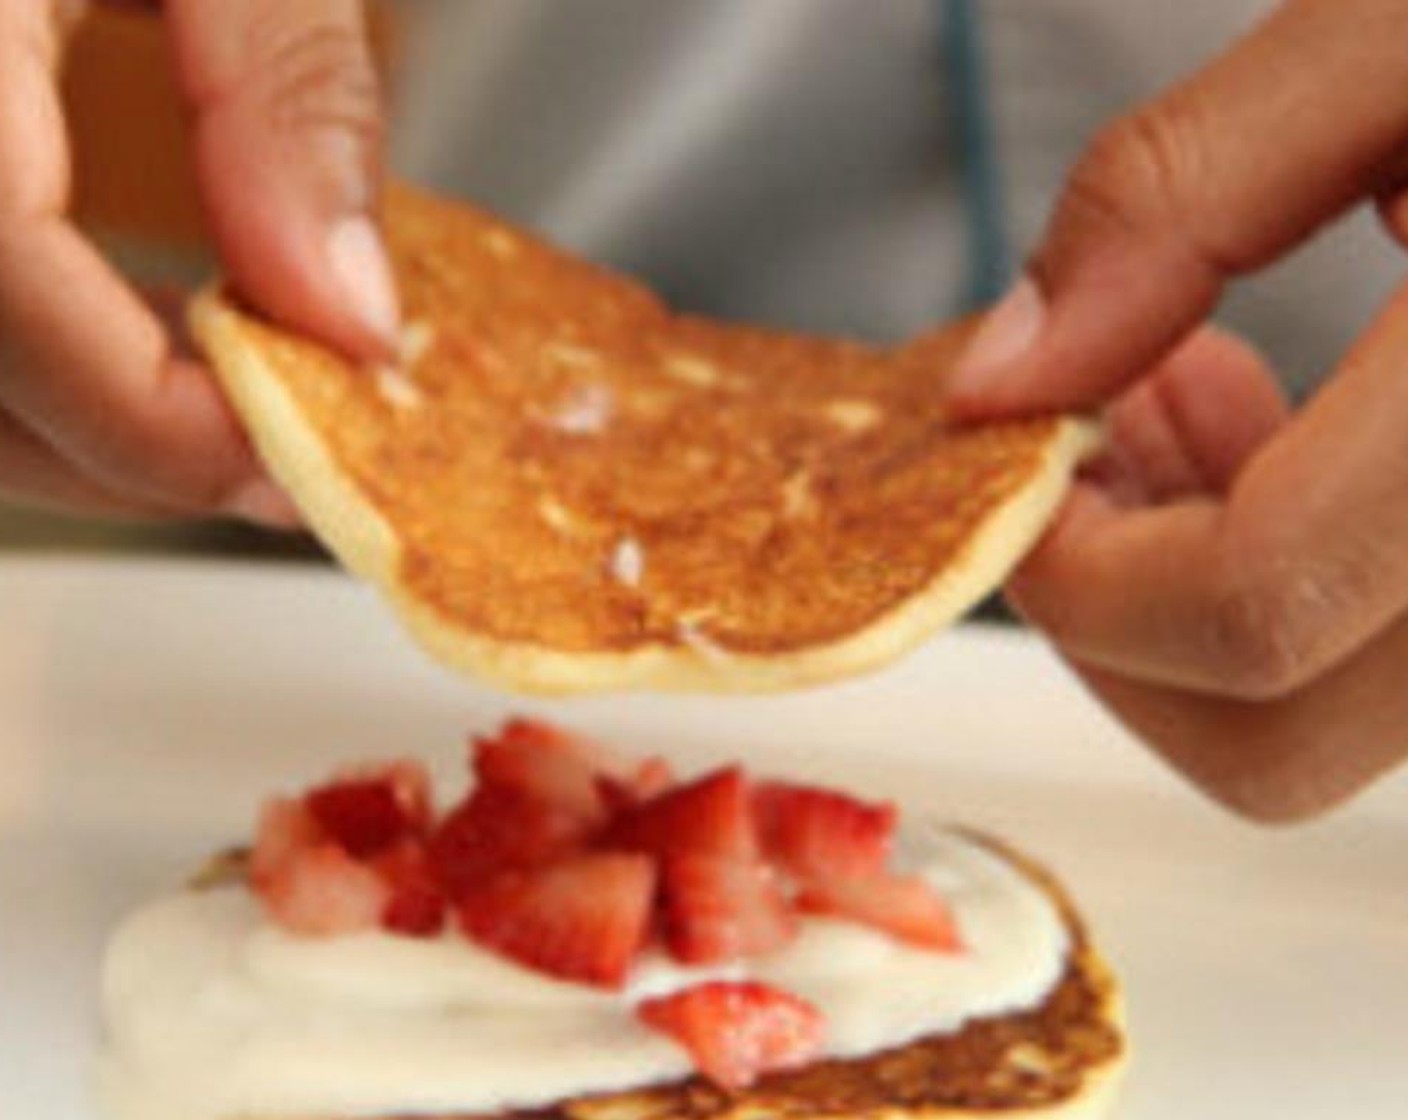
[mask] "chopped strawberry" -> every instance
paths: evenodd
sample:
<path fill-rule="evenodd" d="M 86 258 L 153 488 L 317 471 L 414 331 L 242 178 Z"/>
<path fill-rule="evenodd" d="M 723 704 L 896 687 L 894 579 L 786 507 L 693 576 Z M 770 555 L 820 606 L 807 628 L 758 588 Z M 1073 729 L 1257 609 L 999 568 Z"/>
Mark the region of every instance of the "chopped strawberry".
<path fill-rule="evenodd" d="M 929 949 L 943 951 L 961 951 L 962 945 L 955 923 L 943 899 L 924 879 L 918 876 L 880 875 L 847 879 L 814 880 L 804 886 L 797 899 L 799 909 L 808 912 L 847 918 L 875 927 L 901 940 Z"/>
<path fill-rule="evenodd" d="M 296 851 L 255 887 L 269 912 L 280 925 L 294 933 L 310 936 L 328 936 L 377 929 L 392 891 L 374 869 L 353 859 L 337 843 L 325 842 Z"/>
<path fill-rule="evenodd" d="M 819 1011 L 809 1003 L 789 993 L 754 982 L 710 982 L 671 995 L 642 1002 L 636 1013 L 647 1026 L 671 1036 L 689 1052 L 700 1072 L 724 1089 L 736 1090 L 748 1087 L 762 1074 L 793 1068 L 816 1058 L 823 1041 L 824 1022 Z"/>
<path fill-rule="evenodd" d="M 372 865 L 392 891 L 382 915 L 381 925 L 388 931 L 410 936 L 432 937 L 443 929 L 447 910 L 447 902 L 438 877 L 431 865 L 423 843 L 417 838 L 407 838 L 374 859 Z"/>
<path fill-rule="evenodd" d="M 735 767 L 714 772 L 690 783 L 674 787 L 632 809 L 623 809 L 602 840 L 607 846 L 648 852 L 662 858 L 686 854 L 710 855 L 741 860 L 753 859 L 757 851 L 756 833 L 749 805 L 749 788 L 740 768 Z"/>
<path fill-rule="evenodd" d="M 412 884 L 395 887 L 381 914 L 381 925 L 390 932 L 413 937 L 433 937 L 441 932 L 445 924 L 447 905 L 445 898 L 439 891 L 430 886 Z"/>
<path fill-rule="evenodd" d="M 709 964 L 765 954 L 788 944 L 796 935 L 797 923 L 771 869 L 762 863 L 686 853 L 665 861 L 663 879 L 664 936 L 669 949 L 679 961 L 690 964 Z"/>
<path fill-rule="evenodd" d="M 261 808 L 250 866 L 250 880 L 256 887 L 270 880 L 297 853 L 325 841 L 326 837 L 318 823 L 301 799 L 275 797 L 265 802 Z"/>
<path fill-rule="evenodd" d="M 369 858 L 389 848 L 414 828 L 414 824 L 405 814 L 390 782 L 384 779 L 372 778 L 335 781 L 314 789 L 305 796 L 308 809 L 325 833 L 337 842 L 351 855 L 359 859 Z"/>
<path fill-rule="evenodd" d="M 638 799 L 645 800 L 660 795 L 676 783 L 673 769 L 666 760 L 658 756 L 650 756 L 640 762 L 635 768 L 629 783 Z"/>
<path fill-rule="evenodd" d="M 374 781 L 387 783 L 403 815 L 417 830 L 424 831 L 432 822 L 434 811 L 430 776 L 424 764 L 414 759 L 405 758 L 376 763 L 359 764 L 344 768 L 335 775 L 334 783 Z"/>
<path fill-rule="evenodd" d="M 481 786 L 512 790 L 552 805 L 594 824 L 600 823 L 606 814 L 596 782 L 603 769 L 597 758 L 603 753 L 594 745 L 539 722 L 519 719 L 507 723 L 498 736 L 476 740 L 474 747 L 474 771 Z"/>
<path fill-rule="evenodd" d="M 575 850 L 586 838 L 589 826 L 578 815 L 515 790 L 489 786 L 477 789 L 443 820 L 430 839 L 427 848 L 430 862 L 447 892 L 456 899 L 502 871 L 534 868 Z"/>
<path fill-rule="evenodd" d="M 673 782 L 673 774 L 664 760 L 653 757 L 639 763 L 621 759 L 593 740 L 563 731 L 542 721 L 519 718 L 508 722 L 498 735 L 475 741 L 474 768 L 480 785 L 513 789 L 576 814 L 598 825 L 608 813 L 623 804 L 633 804 L 660 793 Z"/>
<path fill-rule="evenodd" d="M 526 965 L 565 979 L 606 987 L 618 987 L 623 982 L 636 955 L 646 939 L 651 915 L 656 875 L 654 861 L 643 855 L 620 853 L 595 853 L 573 856 L 539 870 L 501 874 L 462 898 L 459 913 L 462 930 L 480 943 Z"/>
<path fill-rule="evenodd" d="M 860 877 L 881 873 L 889 860 L 898 815 L 892 804 L 867 803 L 828 789 L 780 782 L 760 783 L 754 793 L 754 808 L 764 852 L 788 872 L 804 880 Z"/>
<path fill-rule="evenodd" d="M 942 899 L 924 880 L 886 873 L 896 822 L 895 809 L 816 787 L 777 782 L 752 787 L 739 767 L 722 769 L 680 786 L 664 760 L 624 761 L 593 742 L 538 721 L 519 719 L 474 745 L 475 789 L 457 806 L 437 821 L 426 768 L 411 760 L 349 769 L 298 799 L 275 798 L 262 808 L 249 879 L 275 920 L 290 930 L 315 936 L 377 928 L 424 938 L 441 932 L 452 907 L 463 933 L 507 957 L 561 978 L 609 987 L 620 986 L 639 950 L 657 932 L 676 959 L 691 965 L 715 965 L 776 951 L 797 936 L 799 911 L 863 922 L 913 944 L 948 952 L 960 948 L 958 933 Z M 700 1037 L 728 1048 L 700 1056 L 700 1066 L 726 1084 L 741 1084 L 774 1065 L 764 997 L 782 996 L 755 985 L 703 985 L 699 1005 L 710 1022 L 731 1013 L 740 1020 L 725 1040 L 701 1027 Z"/>
<path fill-rule="evenodd" d="M 597 784 L 599 793 L 609 813 L 613 816 L 627 809 L 658 796 L 673 786 L 675 781 L 673 770 L 665 760 L 657 756 L 650 756 L 630 770 L 616 776 L 603 775 L 598 777 Z"/>

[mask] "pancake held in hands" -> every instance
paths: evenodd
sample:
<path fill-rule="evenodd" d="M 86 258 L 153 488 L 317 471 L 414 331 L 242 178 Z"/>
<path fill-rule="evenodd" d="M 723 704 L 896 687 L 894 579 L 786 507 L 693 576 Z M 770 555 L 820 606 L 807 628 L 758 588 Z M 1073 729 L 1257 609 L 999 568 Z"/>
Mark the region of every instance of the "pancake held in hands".
<path fill-rule="evenodd" d="M 485 214 L 396 187 L 388 195 L 384 219 L 408 323 L 399 367 L 368 371 L 254 317 L 213 293 L 196 303 L 194 326 L 267 463 L 321 537 L 351 569 L 380 586 L 423 644 L 443 661 L 518 688 L 554 692 L 632 686 L 726 691 L 787 688 L 858 673 L 903 654 L 993 589 L 1034 541 L 1063 494 L 1089 432 L 1075 420 L 1048 418 L 953 432 L 945 430 L 938 388 L 968 333 L 960 326 L 887 350 L 726 324 L 673 313 L 639 284 L 566 255 Z"/>

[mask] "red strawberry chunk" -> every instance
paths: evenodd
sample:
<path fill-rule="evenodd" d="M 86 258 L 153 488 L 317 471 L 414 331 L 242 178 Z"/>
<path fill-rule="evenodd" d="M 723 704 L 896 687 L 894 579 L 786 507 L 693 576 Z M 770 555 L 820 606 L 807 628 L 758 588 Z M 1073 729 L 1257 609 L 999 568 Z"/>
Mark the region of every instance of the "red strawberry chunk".
<path fill-rule="evenodd" d="M 812 881 L 803 887 L 796 904 L 803 911 L 851 919 L 874 927 L 902 940 L 927 949 L 952 952 L 961 951 L 962 945 L 954 920 L 942 897 L 920 876 L 881 875 L 859 878 Z"/>
<path fill-rule="evenodd" d="M 452 907 L 462 932 L 492 950 L 557 977 L 608 987 L 620 986 L 643 945 L 656 933 L 678 961 L 713 966 L 777 951 L 797 937 L 800 913 L 822 914 L 864 923 L 917 946 L 949 952 L 962 947 L 945 902 L 923 879 L 886 873 L 896 826 L 896 809 L 825 789 L 777 781 L 752 787 L 739 767 L 724 768 L 680 786 L 662 758 L 627 762 L 586 739 L 534 720 L 516 720 L 475 745 L 476 789 L 437 823 L 426 768 L 411 760 L 351 769 L 298 799 L 272 799 L 262 810 L 251 863 L 251 883 L 275 921 L 313 937 L 379 927 L 406 936 L 429 937 L 441 932 Z M 678 997 L 691 1014 L 709 1021 L 737 1018 L 725 1034 L 701 1027 L 682 1040 L 721 1084 L 745 1084 L 774 1063 L 772 1025 L 806 1005 L 757 985 L 704 985 Z M 791 1052 L 778 1042 L 776 1061 L 786 1063 Z M 676 1006 L 674 997 L 649 1005 Z"/>
<path fill-rule="evenodd" d="M 306 936 L 329 936 L 374 929 L 378 927 L 392 891 L 374 869 L 355 860 L 335 843 L 326 842 L 298 850 L 255 888 L 274 920 L 289 931 Z"/>
<path fill-rule="evenodd" d="M 784 869 L 803 880 L 859 877 L 881 874 L 889 860 L 898 816 L 892 804 L 867 803 L 828 789 L 780 782 L 760 783 L 754 794 L 754 808 L 764 852 Z"/>
<path fill-rule="evenodd" d="M 381 778 L 337 781 L 314 789 L 307 794 L 306 803 L 311 814 L 325 833 L 339 844 L 351 855 L 359 859 L 369 858 L 389 848 L 414 828 L 414 822 L 405 814 L 390 782 Z"/>
<path fill-rule="evenodd" d="M 344 768 L 335 775 L 334 783 L 372 781 L 383 782 L 389 786 L 403 815 L 417 829 L 423 831 L 432 823 L 434 811 L 430 776 L 424 764 L 414 759 L 404 758 L 381 762 L 359 764 Z"/>
<path fill-rule="evenodd" d="M 616 776 L 601 775 L 597 780 L 598 792 L 609 815 L 614 816 L 643 802 L 658 796 L 675 784 L 674 771 L 664 759 L 652 755 L 631 769 Z"/>
<path fill-rule="evenodd" d="M 592 853 L 568 858 L 538 870 L 502 874 L 463 897 L 459 909 L 460 927 L 476 941 L 525 965 L 565 979 L 606 987 L 620 987 L 647 937 L 656 880 L 655 863 L 647 856 L 622 853 Z"/>
<path fill-rule="evenodd" d="M 595 745 L 540 722 L 520 719 L 511 721 L 498 736 L 477 740 L 474 747 L 474 768 L 480 786 L 507 789 L 547 803 L 596 825 L 605 818 L 605 810 L 597 784 L 598 778 L 611 769 L 605 765 L 605 754 Z"/>
<path fill-rule="evenodd" d="M 447 909 L 447 902 L 437 876 L 431 865 L 423 843 L 417 838 L 408 838 L 374 859 L 372 865 L 392 891 L 382 915 L 381 925 L 389 931 L 409 936 L 429 937 L 439 933 L 444 927 Z"/>
<path fill-rule="evenodd" d="M 798 1067 L 817 1056 L 823 1043 L 824 1021 L 819 1011 L 807 1002 L 784 991 L 756 982 L 712 982 L 689 988 L 675 994 L 642 1002 L 636 1013 L 647 1026 L 671 1036 L 689 1052 L 700 1072 L 724 1089 L 736 1090 L 748 1087 L 762 1074 Z"/>
<path fill-rule="evenodd" d="M 749 787 L 740 769 L 736 767 L 717 771 L 688 784 L 677 786 L 631 809 L 624 809 L 613 823 L 603 841 L 607 846 L 648 852 L 662 858 L 685 854 L 708 855 L 741 860 L 754 859 L 758 844 L 750 804 Z"/>
<path fill-rule="evenodd" d="M 640 800 L 646 800 L 663 793 L 676 783 L 673 769 L 666 760 L 658 756 L 650 756 L 636 765 L 627 782 L 635 796 Z"/>
<path fill-rule="evenodd" d="M 433 937 L 441 932 L 445 924 L 447 905 L 444 896 L 431 886 L 406 884 L 395 887 L 381 914 L 381 925 L 389 932 L 414 937 Z"/>
<path fill-rule="evenodd" d="M 679 961 L 690 964 L 709 964 L 769 953 L 785 946 L 796 936 L 798 925 L 772 869 L 761 863 L 703 855 L 687 854 L 673 857 L 664 864 L 663 887 L 664 937 L 669 950 Z"/>
<path fill-rule="evenodd" d="M 589 827 L 577 814 L 511 789 L 488 786 L 476 790 L 445 818 L 428 842 L 428 860 L 451 898 L 458 898 L 505 870 L 520 870 L 540 866 L 581 847 Z"/>
<path fill-rule="evenodd" d="M 250 880 L 256 887 L 270 880 L 290 860 L 299 852 L 324 842 L 326 838 L 321 828 L 302 800 L 290 798 L 270 798 L 261 808 L 250 866 Z"/>

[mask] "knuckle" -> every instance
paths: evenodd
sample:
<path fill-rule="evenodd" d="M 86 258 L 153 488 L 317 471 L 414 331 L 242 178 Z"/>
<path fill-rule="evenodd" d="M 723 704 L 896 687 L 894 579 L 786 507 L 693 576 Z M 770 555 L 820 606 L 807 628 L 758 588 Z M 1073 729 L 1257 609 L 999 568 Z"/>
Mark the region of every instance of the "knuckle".
<path fill-rule="evenodd" d="M 1068 214 L 1124 232 L 1148 236 L 1163 236 L 1172 231 L 1185 238 L 1199 238 L 1203 234 L 1199 202 L 1207 192 L 1210 181 L 1197 112 L 1174 98 L 1116 119 L 1097 134 L 1070 174 L 1062 204 Z M 1191 248 L 1214 263 L 1222 263 L 1216 244 L 1194 243 Z"/>
<path fill-rule="evenodd" d="M 1304 706 L 1295 698 L 1244 707 L 1213 719 L 1195 718 L 1188 722 L 1175 720 L 1148 728 L 1152 744 L 1209 799 L 1247 822 L 1267 826 L 1295 824 L 1323 815 L 1353 796 L 1368 780 L 1362 775 L 1345 770 L 1336 743 L 1337 730 L 1323 721 L 1306 717 Z"/>
<path fill-rule="evenodd" d="M 1072 172 L 1068 188 L 1068 202 L 1097 217 L 1127 226 L 1141 226 L 1149 214 L 1156 208 L 1164 188 L 1163 158 L 1155 147 L 1151 155 L 1151 131 L 1143 116 L 1129 116 L 1117 120 L 1098 133 Z"/>
<path fill-rule="evenodd" d="M 380 88 L 367 43 L 357 26 L 328 18 L 270 30 L 256 63 L 256 83 L 273 129 L 297 135 L 332 129 L 373 139 L 380 133 Z"/>
<path fill-rule="evenodd" d="M 1313 635 L 1314 604 L 1320 597 L 1314 581 L 1267 571 L 1264 566 L 1240 564 L 1221 582 L 1211 607 L 1206 635 L 1208 657 L 1228 695 L 1244 700 L 1263 701 L 1282 699 L 1309 681 L 1316 670 Z"/>
<path fill-rule="evenodd" d="M 1339 799 L 1321 794 L 1303 784 L 1281 781 L 1275 774 L 1258 774 L 1241 779 L 1206 785 L 1205 792 L 1221 806 L 1247 822 L 1266 827 L 1289 826 L 1303 823 L 1324 815 L 1334 808 Z"/>

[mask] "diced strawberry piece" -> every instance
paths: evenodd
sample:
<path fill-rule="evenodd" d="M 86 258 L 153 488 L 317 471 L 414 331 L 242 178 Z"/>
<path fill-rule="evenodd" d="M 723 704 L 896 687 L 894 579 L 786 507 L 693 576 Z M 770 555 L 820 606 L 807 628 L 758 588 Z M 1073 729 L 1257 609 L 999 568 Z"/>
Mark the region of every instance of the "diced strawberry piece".
<path fill-rule="evenodd" d="M 647 856 L 622 853 L 593 853 L 571 857 L 539 870 L 504 874 L 475 889 L 460 901 L 459 916 L 462 929 L 478 942 L 519 962 L 561 978 L 607 987 L 620 987 L 648 933 L 656 876 L 654 862 Z"/>
<path fill-rule="evenodd" d="M 474 768 L 480 786 L 513 790 L 548 803 L 596 824 L 604 819 L 605 811 L 597 785 L 597 778 L 607 772 L 600 762 L 601 751 L 595 745 L 540 722 L 520 719 L 509 722 L 497 737 L 478 739 L 474 746 Z"/>
<path fill-rule="evenodd" d="M 444 925 L 448 905 L 437 875 L 431 865 L 423 844 L 419 839 L 407 838 L 373 860 L 372 865 L 392 891 L 382 916 L 382 924 L 388 931 L 410 936 L 428 937 L 439 933 Z"/>
<path fill-rule="evenodd" d="M 610 815 L 614 816 L 625 810 L 658 796 L 673 786 L 675 779 L 673 770 L 665 760 L 657 756 L 652 756 L 635 765 L 634 769 L 619 776 L 602 775 L 597 778 L 598 791 Z"/>
<path fill-rule="evenodd" d="M 815 1058 L 821 1050 L 825 1021 L 816 1007 L 793 995 L 757 982 L 710 982 L 640 1004 L 636 1014 L 647 1026 L 671 1036 L 689 1052 L 698 1070 L 721 1087 L 733 1091 L 751 1086 L 761 1074 L 794 1068 Z"/>
<path fill-rule="evenodd" d="M 269 913 L 283 927 L 294 933 L 310 936 L 329 936 L 378 928 L 391 893 L 390 889 L 374 869 L 355 860 L 335 843 L 326 842 L 296 851 L 255 888 Z"/>
<path fill-rule="evenodd" d="M 846 918 L 875 927 L 901 940 L 929 949 L 951 952 L 961 951 L 962 945 L 955 922 L 945 902 L 929 883 L 919 876 L 880 875 L 861 878 L 817 880 L 805 884 L 796 901 L 802 911 Z"/>
<path fill-rule="evenodd" d="M 381 925 L 389 932 L 415 937 L 431 937 L 440 933 L 445 924 L 447 904 L 443 895 L 433 887 L 412 884 L 395 887 L 381 915 Z"/>
<path fill-rule="evenodd" d="M 458 898 L 504 870 L 535 868 L 574 850 L 584 842 L 589 827 L 578 815 L 514 790 L 489 786 L 478 789 L 444 819 L 429 841 L 427 848 L 430 863 L 450 897 Z"/>
<path fill-rule="evenodd" d="M 663 859 L 684 854 L 710 855 L 740 860 L 753 859 L 757 851 L 757 839 L 749 799 L 749 788 L 739 768 L 719 770 L 690 783 L 675 787 L 631 809 L 622 810 L 602 840 L 606 846 L 649 852 Z"/>
<path fill-rule="evenodd" d="M 357 859 L 366 859 L 388 849 L 414 828 L 413 822 L 406 816 L 389 781 L 374 778 L 337 781 L 311 790 L 305 798 L 309 811 L 325 833 Z"/>
<path fill-rule="evenodd" d="M 789 943 L 796 935 L 797 923 L 770 867 L 757 862 L 702 855 L 688 854 L 673 857 L 664 864 L 663 885 L 664 933 L 667 946 L 679 961 L 690 964 L 709 964 L 769 953 Z"/>
<path fill-rule="evenodd" d="M 639 799 L 644 800 L 658 796 L 675 784 L 675 775 L 673 769 L 666 760 L 658 756 L 650 756 L 640 762 L 636 767 L 629 783 L 634 793 Z"/>
<path fill-rule="evenodd" d="M 804 880 L 861 877 L 882 873 L 890 857 L 898 813 L 892 804 L 867 803 L 828 789 L 778 782 L 761 783 L 754 791 L 754 808 L 764 852 L 785 870 Z"/>
<path fill-rule="evenodd" d="M 589 738 L 564 731 L 542 721 L 520 718 L 509 721 L 497 736 L 475 741 L 475 772 L 480 784 L 512 788 L 567 809 L 599 824 L 605 814 L 661 793 L 673 783 L 673 773 L 665 761 L 655 756 L 640 762 L 622 758 Z"/>
<path fill-rule="evenodd" d="M 270 798 L 261 808 L 250 866 L 250 880 L 256 887 L 270 880 L 296 853 L 324 842 L 326 838 L 318 823 L 301 799 L 287 798 Z"/>
<path fill-rule="evenodd" d="M 421 837 L 412 836 L 402 838 L 393 846 L 369 860 L 370 865 L 391 885 L 409 883 L 433 885 L 438 881 L 438 877 L 430 862 L 425 840 Z"/>
<path fill-rule="evenodd" d="M 614 779 L 602 776 L 597 778 L 597 791 L 609 819 L 613 819 L 625 812 L 638 806 L 644 799 L 638 796 L 630 786 Z"/>
<path fill-rule="evenodd" d="M 380 781 L 388 784 L 403 815 L 417 829 L 422 831 L 429 827 L 434 816 L 431 780 L 425 765 L 414 759 L 405 758 L 375 763 L 353 765 L 343 769 L 335 775 L 334 784 L 340 782 Z"/>

